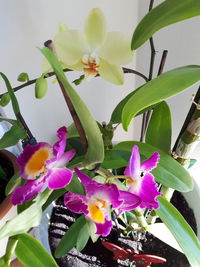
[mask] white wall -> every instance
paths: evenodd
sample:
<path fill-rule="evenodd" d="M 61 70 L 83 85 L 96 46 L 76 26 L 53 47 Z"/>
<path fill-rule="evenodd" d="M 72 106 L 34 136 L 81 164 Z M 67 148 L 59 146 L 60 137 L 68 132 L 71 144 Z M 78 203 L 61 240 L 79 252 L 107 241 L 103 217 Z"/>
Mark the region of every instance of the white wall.
<path fill-rule="evenodd" d="M 13 86 L 18 86 L 17 77 L 20 72 L 28 72 L 31 80 L 41 74 L 41 64 L 43 57 L 36 47 L 42 47 L 44 41 L 52 38 L 57 32 L 59 22 L 64 22 L 71 28 L 81 29 L 88 12 L 95 7 L 100 7 L 104 12 L 107 18 L 108 26 L 108 31 L 117 30 L 131 36 L 137 21 L 137 11 L 138 1 L 126 0 L 126 5 L 123 0 L 100 0 L 61 0 L 57 1 L 51 0 L 39 0 L 35 1 L 29 0 L 20 0 L 16 1 L 8 0 L 1 0 L 0 19 L 0 34 L 1 38 L 0 61 L 0 71 L 4 72 L 9 78 Z M 45 98 L 41 100 L 34 99 L 34 87 L 30 86 L 23 89 L 17 93 L 22 113 L 33 133 L 38 140 L 48 141 L 52 142 L 57 128 L 63 125 L 68 125 L 71 121 L 70 117 L 57 84 L 52 85 L 50 81 L 48 93 Z M 126 80 L 123 86 L 115 86 L 106 82 L 100 78 L 96 78 L 77 87 L 77 90 L 88 105 L 95 118 L 100 121 L 108 121 L 112 111 L 118 102 L 126 95 L 135 88 L 135 75 L 126 75 Z M 119 128 L 116 139 L 125 138 L 132 139 L 132 126 L 129 133 L 122 133 Z M 13 117 L 11 106 L 4 108 L 8 117 Z M 79 77 L 77 73 L 69 75 L 69 79 L 72 80 Z M 3 92 L 5 87 L 2 81 L 0 81 L 1 92 Z"/>

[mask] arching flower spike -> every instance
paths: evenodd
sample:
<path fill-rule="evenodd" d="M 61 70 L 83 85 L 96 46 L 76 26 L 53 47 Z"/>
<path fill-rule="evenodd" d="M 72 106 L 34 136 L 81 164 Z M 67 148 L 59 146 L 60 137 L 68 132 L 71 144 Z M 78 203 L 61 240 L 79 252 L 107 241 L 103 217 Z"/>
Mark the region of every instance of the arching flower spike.
<path fill-rule="evenodd" d="M 70 69 L 83 71 L 86 77 L 93 77 L 99 74 L 104 79 L 110 82 L 119 85 L 124 83 L 124 74 L 121 66 L 130 63 L 133 56 L 133 52 L 131 49 L 131 39 L 120 32 L 106 32 L 106 20 L 102 11 L 97 8 L 93 8 L 86 19 L 84 30 L 83 32 L 68 29 L 57 34 L 54 39 L 54 43 L 58 59 L 65 64 Z"/>
<path fill-rule="evenodd" d="M 158 203 L 158 202 L 156 198 L 157 196 L 161 195 L 158 190 L 158 186 L 154 180 L 154 176 L 150 173 L 149 172 L 156 167 L 159 159 L 159 154 L 156 152 L 148 159 L 142 163 L 140 163 L 140 155 L 138 150 L 138 146 L 134 145 L 132 149 L 132 153 L 129 161 L 129 165 L 126 168 L 124 173 L 126 176 L 130 176 L 130 179 L 127 179 L 127 186 L 129 187 L 128 191 L 134 194 L 135 194 L 141 198 L 141 202 L 139 206 L 142 208 L 155 209 L 159 208 Z"/>
<path fill-rule="evenodd" d="M 78 213 L 82 213 L 86 215 L 86 219 L 90 220 L 94 222 L 97 230 L 96 233 L 103 236 L 107 236 L 110 232 L 112 228 L 112 222 L 109 216 L 109 210 L 112 205 L 113 210 L 114 209 L 124 206 L 124 210 L 129 209 L 125 199 L 122 199 L 116 185 L 107 183 L 105 184 L 101 184 L 93 180 L 89 177 L 77 169 L 75 170 L 83 185 L 86 192 L 86 196 L 82 195 L 73 193 L 66 193 L 64 198 L 64 202 L 67 208 L 72 211 Z M 132 198 L 131 204 L 136 206 L 140 203 L 140 199 L 136 196 L 135 197 L 127 191 L 128 197 L 130 194 Z M 126 191 L 124 196 L 127 198 Z"/>
<path fill-rule="evenodd" d="M 58 168 L 65 164 L 73 158 L 75 154 L 75 150 L 71 150 L 65 153 L 67 131 L 65 127 L 61 127 L 57 132 L 57 134 L 59 141 L 55 143 L 53 147 L 47 143 L 41 142 L 35 145 L 36 146 L 27 145 L 24 150 L 18 158 L 17 161 L 20 166 L 21 177 L 27 180 L 23 186 L 16 187 L 12 194 L 11 199 L 13 205 L 18 205 L 23 203 L 32 199 L 47 186 L 50 189 L 57 189 L 62 188 L 69 184 L 71 180 L 72 176 L 72 171 L 66 168 Z"/>

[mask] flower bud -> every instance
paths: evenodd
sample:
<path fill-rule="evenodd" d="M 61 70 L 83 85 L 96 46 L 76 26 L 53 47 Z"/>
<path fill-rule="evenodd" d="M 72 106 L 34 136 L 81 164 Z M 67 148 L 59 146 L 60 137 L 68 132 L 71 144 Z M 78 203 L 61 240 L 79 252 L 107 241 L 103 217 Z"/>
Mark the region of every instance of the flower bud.
<path fill-rule="evenodd" d="M 45 78 L 41 77 L 37 79 L 35 86 L 35 97 L 39 99 L 43 98 L 46 94 L 48 86 L 47 80 Z"/>
<path fill-rule="evenodd" d="M 10 101 L 10 95 L 7 93 L 3 95 L 0 100 L 0 105 L 3 107 L 7 105 Z"/>

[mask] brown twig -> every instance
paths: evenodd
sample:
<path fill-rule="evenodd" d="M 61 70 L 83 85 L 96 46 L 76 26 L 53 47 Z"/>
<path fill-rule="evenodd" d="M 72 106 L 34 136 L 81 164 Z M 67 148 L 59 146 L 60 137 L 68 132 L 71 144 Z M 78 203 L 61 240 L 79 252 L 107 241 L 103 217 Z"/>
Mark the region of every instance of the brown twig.
<path fill-rule="evenodd" d="M 62 93 L 69 110 L 72 117 L 75 125 L 80 136 L 80 139 L 82 144 L 85 151 L 87 151 L 88 144 L 86 136 L 83 128 L 79 118 L 73 105 L 63 85 L 59 79 L 58 80 L 58 76 L 57 79 L 59 83 Z M 47 41 L 43 44 L 47 47 L 55 54 L 54 48 L 53 46 L 53 42 L 51 41 Z"/>

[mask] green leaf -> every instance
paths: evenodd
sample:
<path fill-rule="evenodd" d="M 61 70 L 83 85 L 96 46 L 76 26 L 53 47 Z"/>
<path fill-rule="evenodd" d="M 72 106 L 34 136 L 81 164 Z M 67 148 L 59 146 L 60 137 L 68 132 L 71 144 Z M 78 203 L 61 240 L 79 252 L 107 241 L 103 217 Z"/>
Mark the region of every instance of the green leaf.
<path fill-rule="evenodd" d="M 1 179 L 7 182 L 7 180 L 8 182 L 6 173 L 1 166 L 0 164 L 0 181 Z"/>
<path fill-rule="evenodd" d="M 192 229 L 188 224 L 183 217 L 174 206 L 165 199 L 162 197 L 158 197 L 158 199 L 160 207 L 156 212 L 161 219 L 166 225 L 173 235 L 186 256 L 191 265 L 192 266 L 196 267 L 200 266 L 200 243 L 198 239 L 194 233 Z"/>
<path fill-rule="evenodd" d="M 180 21 L 200 15 L 200 0 L 176 0 L 175 2 L 171 0 L 167 0 L 162 3 L 150 11 L 141 21 L 136 28 L 133 36 L 131 45 L 132 49 L 137 49 L 146 41 L 156 32 L 162 28 Z"/>
<path fill-rule="evenodd" d="M 28 231 L 33 227 L 38 226 L 40 222 L 42 214 L 42 207 L 48 198 L 51 192 L 50 190 L 45 190 L 43 193 L 39 194 L 35 200 L 35 203 L 33 204 L 27 209 L 10 220 L 6 222 L 0 230 L 0 239 L 1 239 L 8 236 L 12 236 L 23 233 Z"/>
<path fill-rule="evenodd" d="M 95 234 L 97 230 L 95 225 L 94 222 L 88 220 L 87 222 L 89 234 L 91 238 L 93 243 L 95 243 L 98 239 L 100 236 L 96 234 Z"/>
<path fill-rule="evenodd" d="M 154 146 L 159 148 L 168 153 L 170 151 L 171 147 L 171 136 L 172 132 L 171 127 L 172 129 L 171 120 L 171 115 L 169 107 L 165 101 L 163 101 L 154 108 L 148 127 L 145 139 L 146 143 L 148 143 Z"/>
<path fill-rule="evenodd" d="M 27 234 L 22 234 L 18 236 L 18 242 L 15 251 L 15 253 L 20 262 L 27 267 L 31 267 L 35 266 L 40 267 L 58 267 L 58 266 L 53 258 L 46 250 L 41 244 L 40 242 L 31 236 Z"/>
<path fill-rule="evenodd" d="M 42 208 L 43 211 L 55 200 L 59 198 L 61 196 L 66 193 L 66 189 L 64 188 L 60 188 L 62 189 L 53 190 L 52 192 L 45 203 Z"/>
<path fill-rule="evenodd" d="M 74 123 L 71 124 L 71 125 L 67 127 L 68 134 L 67 135 L 67 139 L 77 137 L 79 137 L 79 134 L 76 128 Z"/>
<path fill-rule="evenodd" d="M 105 156 L 104 160 L 102 164 L 102 167 L 106 169 L 114 169 L 122 167 L 127 166 L 129 158 L 130 158 L 130 151 L 121 150 L 117 149 L 116 150 L 115 146 L 113 150 L 109 150 L 105 151 Z"/>
<path fill-rule="evenodd" d="M 139 147 L 139 151 L 141 155 L 143 155 L 147 158 L 149 158 L 153 153 L 157 151 L 160 155 L 160 158 L 158 166 L 152 172 L 155 177 L 156 181 L 166 186 L 182 192 L 187 192 L 193 189 L 193 180 L 189 173 L 179 163 L 166 153 L 159 149 L 155 147 L 148 144 L 134 141 L 126 141 L 128 142 L 124 142 L 120 143 L 113 148 L 115 150 L 122 150 L 131 152 L 133 145 L 137 145 Z"/>
<path fill-rule="evenodd" d="M 7 196 L 12 193 L 15 187 L 21 185 L 21 183 L 22 179 L 19 172 L 16 172 L 11 178 L 7 184 L 5 191 L 6 196 Z"/>
<path fill-rule="evenodd" d="M 25 82 L 29 81 L 29 77 L 27 73 L 23 72 L 21 73 L 20 73 L 17 79 L 17 80 L 21 82 Z"/>
<path fill-rule="evenodd" d="M 0 74 L 2 77 L 5 83 L 9 94 L 11 99 L 13 110 L 16 116 L 17 117 L 20 112 L 19 105 L 16 97 L 13 90 L 7 77 L 1 72 L 0 73 Z"/>
<path fill-rule="evenodd" d="M 61 67 L 60 66 L 58 61 L 51 51 L 47 48 L 43 48 L 41 51 L 45 56 L 48 60 L 52 66 L 59 80 L 60 80 L 64 87 L 74 107 L 79 118 L 85 133 L 87 137 L 88 144 L 88 148 L 83 161 L 78 167 L 98 163 L 103 161 L 104 155 L 104 146 L 103 141 L 100 130 L 99 129 L 96 122 L 93 118 L 90 112 L 85 104 L 67 80 L 65 75 Z"/>
<path fill-rule="evenodd" d="M 0 102 L 0 106 L 4 107 L 9 104 L 10 100 L 10 97 L 8 93 L 6 93 L 1 97 Z"/>
<path fill-rule="evenodd" d="M 167 72 L 148 82 L 139 89 L 128 101 L 125 105 L 122 114 L 122 119 L 123 129 L 127 130 L 131 120 L 136 114 L 145 108 L 160 102 L 186 89 L 196 83 L 200 80 L 200 66 L 185 66 L 183 67 L 177 68 Z"/>
<path fill-rule="evenodd" d="M 43 98 L 46 94 L 48 88 L 48 84 L 46 79 L 42 76 L 43 77 L 38 78 L 35 84 L 35 96 L 38 100 L 39 99 Z"/>
<path fill-rule="evenodd" d="M 58 258 L 62 257 L 64 255 L 70 251 L 76 244 L 78 236 L 82 226 L 85 224 L 85 219 L 84 214 L 77 219 L 67 231 L 63 237 L 62 238 L 55 252 L 55 257 Z"/>
<path fill-rule="evenodd" d="M 84 225 L 82 227 L 78 235 L 76 243 L 76 249 L 79 251 L 83 250 L 86 245 L 88 241 L 90 236 L 89 232 L 89 228 L 87 222 L 87 220 Z"/>
<path fill-rule="evenodd" d="M 16 123 L 6 132 L 0 140 L 0 149 L 3 149 L 12 146 L 16 145 L 19 141 L 20 140 L 26 138 L 27 135 L 25 129 L 18 125 L 20 124 Z"/>

